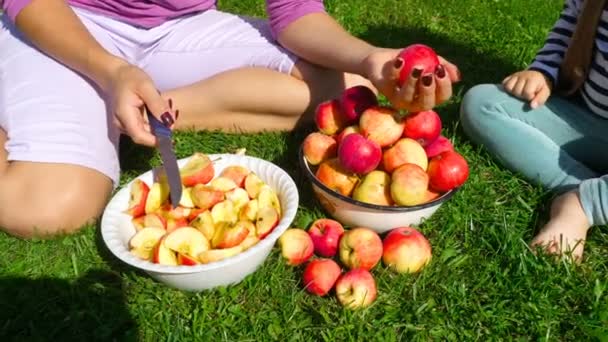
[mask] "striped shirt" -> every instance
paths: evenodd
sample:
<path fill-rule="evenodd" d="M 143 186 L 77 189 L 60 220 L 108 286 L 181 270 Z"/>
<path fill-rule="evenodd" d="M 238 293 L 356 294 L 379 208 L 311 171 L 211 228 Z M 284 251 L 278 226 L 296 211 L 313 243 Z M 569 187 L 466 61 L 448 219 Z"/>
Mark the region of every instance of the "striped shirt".
<path fill-rule="evenodd" d="M 573 32 L 584 0 L 566 0 L 560 16 L 547 38 L 544 45 L 539 51 L 528 69 L 541 72 L 555 83 L 561 63 Z M 591 111 L 608 119 L 608 11 L 605 10 L 602 14 L 600 22 L 597 29 L 595 43 L 596 51 L 591 64 L 588 76 L 581 90 L 581 95 Z"/>

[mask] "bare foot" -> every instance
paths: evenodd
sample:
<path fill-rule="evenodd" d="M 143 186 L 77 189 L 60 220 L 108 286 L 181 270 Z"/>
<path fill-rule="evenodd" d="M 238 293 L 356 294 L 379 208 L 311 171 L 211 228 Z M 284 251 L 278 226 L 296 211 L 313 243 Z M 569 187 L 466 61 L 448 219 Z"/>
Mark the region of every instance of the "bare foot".
<path fill-rule="evenodd" d="M 548 254 L 559 255 L 569 255 L 577 262 L 581 262 L 583 254 L 585 239 L 590 225 L 581 205 L 577 191 L 571 191 L 557 197 L 552 203 L 549 223 L 544 226 L 536 237 L 530 243 L 531 247 L 541 246 Z"/>

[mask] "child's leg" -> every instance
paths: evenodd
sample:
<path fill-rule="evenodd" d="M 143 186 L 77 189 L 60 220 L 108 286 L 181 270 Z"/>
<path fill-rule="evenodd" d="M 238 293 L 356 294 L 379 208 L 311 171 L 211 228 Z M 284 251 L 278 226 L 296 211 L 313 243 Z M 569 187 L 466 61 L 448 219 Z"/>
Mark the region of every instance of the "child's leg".
<path fill-rule="evenodd" d="M 180 112 L 177 128 L 189 127 L 249 131 L 274 130 L 288 130 L 294 127 L 303 113 L 312 111 L 318 102 L 335 97 L 346 87 L 357 84 L 370 84 L 363 78 L 317 67 L 297 58 L 277 45 L 271 38 L 267 22 L 216 11 L 210 11 L 163 27 L 151 33 L 152 42 L 157 41 L 156 36 L 162 37 L 159 44 L 150 49 L 150 54 L 140 62 L 166 96 L 171 98 Z"/>
<path fill-rule="evenodd" d="M 608 126 L 608 121 L 592 114 L 584 108 L 563 99 L 552 97 L 546 105 L 536 110 L 530 110 L 526 103 L 504 93 L 498 85 L 481 85 L 471 89 L 463 99 L 461 116 L 463 127 L 469 136 L 475 141 L 482 144 L 510 169 L 521 173 L 530 180 L 536 181 L 555 191 L 572 190 L 556 199 L 553 204 L 550 221 L 533 240 L 533 244 L 549 245 L 551 251 L 561 251 L 574 248 L 573 255 L 578 258 L 582 255 L 584 238 L 589 225 L 606 223 L 605 217 L 608 213 L 608 193 L 599 189 L 607 182 L 598 178 L 598 172 L 605 173 L 608 168 L 608 156 L 600 152 L 608 148 L 608 139 L 604 133 Z"/>

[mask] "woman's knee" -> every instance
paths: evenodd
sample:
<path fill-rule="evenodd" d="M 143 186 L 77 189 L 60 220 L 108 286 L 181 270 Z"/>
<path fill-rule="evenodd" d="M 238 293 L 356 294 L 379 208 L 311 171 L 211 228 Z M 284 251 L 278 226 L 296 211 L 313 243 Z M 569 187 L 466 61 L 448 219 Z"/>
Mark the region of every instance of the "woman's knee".
<path fill-rule="evenodd" d="M 87 224 L 93 222 L 102 212 L 106 204 L 112 188 L 110 180 L 99 173 L 79 172 L 68 173 L 59 179 L 54 178 L 22 179 L 27 174 L 22 174 L 7 172 L 0 180 L 3 190 L 0 196 L 0 228 L 11 235 L 23 238 L 49 238 L 57 235 L 74 233 Z"/>

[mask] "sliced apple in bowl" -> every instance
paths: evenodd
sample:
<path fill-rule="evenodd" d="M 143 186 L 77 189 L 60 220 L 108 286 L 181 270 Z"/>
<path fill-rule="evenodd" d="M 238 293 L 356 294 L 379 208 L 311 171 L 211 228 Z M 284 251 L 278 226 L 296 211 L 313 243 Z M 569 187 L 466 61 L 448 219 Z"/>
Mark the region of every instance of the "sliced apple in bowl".
<path fill-rule="evenodd" d="M 167 234 L 164 240 L 164 245 L 169 249 L 173 251 L 179 255 L 180 254 L 196 259 L 200 253 L 209 249 L 209 242 L 201 232 L 195 228 L 191 227 L 181 227 Z"/>
<path fill-rule="evenodd" d="M 161 239 L 166 233 L 164 229 L 155 227 L 148 227 L 140 230 L 129 240 L 129 244 L 130 252 L 136 256 L 142 259 L 151 261 L 153 256 L 153 251 L 155 247 Z"/>

